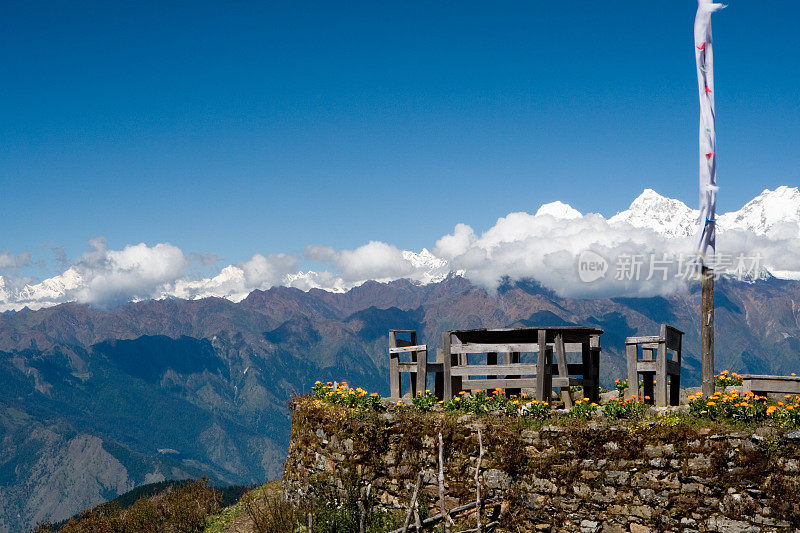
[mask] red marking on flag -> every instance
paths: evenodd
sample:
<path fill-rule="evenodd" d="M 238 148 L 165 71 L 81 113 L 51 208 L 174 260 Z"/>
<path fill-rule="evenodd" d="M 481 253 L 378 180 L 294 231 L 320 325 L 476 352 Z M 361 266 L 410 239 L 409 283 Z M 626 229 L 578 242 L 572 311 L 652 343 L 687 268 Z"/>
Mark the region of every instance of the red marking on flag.
<path fill-rule="evenodd" d="M 705 88 L 705 92 L 707 93 L 711 93 L 713 92 L 706 84 Z"/>
<path fill-rule="evenodd" d="M 705 42 L 702 43 L 696 46 L 697 48 L 698 49 L 702 51 L 703 50 L 705 50 L 706 44 Z"/>
<path fill-rule="evenodd" d="M 708 152 L 710 153 L 706 153 L 705 155 L 708 161 L 709 160 L 710 160 L 713 155 L 715 155 L 715 152 Z"/>

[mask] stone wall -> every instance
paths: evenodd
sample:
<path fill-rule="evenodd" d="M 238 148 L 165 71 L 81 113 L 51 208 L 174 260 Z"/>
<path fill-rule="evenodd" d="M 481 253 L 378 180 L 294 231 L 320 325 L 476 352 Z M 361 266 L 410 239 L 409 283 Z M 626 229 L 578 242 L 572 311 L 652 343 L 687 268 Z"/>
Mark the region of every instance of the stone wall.
<path fill-rule="evenodd" d="M 437 436 L 441 431 L 445 444 L 445 472 L 450 506 L 475 500 L 474 471 L 478 452 L 477 431 L 481 429 L 485 450 L 481 479 L 484 492 L 503 501 L 503 531 L 645 532 L 650 531 L 800 531 L 800 436 L 769 427 L 735 431 L 728 426 L 708 425 L 673 415 L 642 421 L 538 421 L 494 416 L 478 417 L 440 413 L 421 413 L 410 408 L 381 413 L 357 413 L 304 398 L 295 401 L 292 424 L 292 438 L 285 466 L 285 484 L 290 495 L 303 494 L 317 483 L 371 483 L 383 507 L 406 508 L 419 470 L 424 471 L 423 505 L 436 506 Z"/>

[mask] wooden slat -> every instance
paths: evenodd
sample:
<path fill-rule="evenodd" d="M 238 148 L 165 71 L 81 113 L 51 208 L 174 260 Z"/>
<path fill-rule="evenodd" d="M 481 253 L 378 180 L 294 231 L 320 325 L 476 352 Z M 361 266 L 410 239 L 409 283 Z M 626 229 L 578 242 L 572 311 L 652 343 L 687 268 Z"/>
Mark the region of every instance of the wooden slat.
<path fill-rule="evenodd" d="M 586 379 L 573 377 L 563 378 L 553 376 L 552 381 L 553 387 L 567 388 L 573 386 L 588 386 L 592 383 L 590 379 Z"/>
<path fill-rule="evenodd" d="M 509 365 L 477 365 L 455 366 L 451 367 L 451 375 L 456 376 L 483 375 L 508 375 L 512 374 L 527 375 L 536 375 L 537 371 L 537 364 L 511 364 Z"/>
<path fill-rule="evenodd" d="M 405 346 L 390 348 L 389 351 L 391 353 L 401 353 L 419 351 L 427 351 L 427 345 L 408 345 L 410 346 Z"/>
<path fill-rule="evenodd" d="M 409 372 L 416 373 L 418 367 L 417 362 L 398 362 L 398 371 L 407 373 Z"/>
<path fill-rule="evenodd" d="M 656 367 L 657 361 L 643 361 L 641 360 L 637 362 L 637 366 L 638 372 L 655 373 L 656 371 Z"/>
<path fill-rule="evenodd" d="M 506 389 L 511 388 L 534 388 L 536 384 L 536 378 L 522 378 L 520 379 L 478 379 L 462 380 L 461 385 L 462 389 L 466 390 L 483 389 L 492 390 L 496 388 Z"/>
<path fill-rule="evenodd" d="M 771 375 L 742 374 L 738 377 L 740 377 L 744 380 L 758 380 L 781 381 L 791 381 L 800 383 L 800 376 Z"/>
<path fill-rule="evenodd" d="M 630 337 L 626 338 L 626 344 L 631 344 L 652 343 L 657 343 L 661 340 L 659 336 L 639 336 L 637 337 Z"/>
<path fill-rule="evenodd" d="M 789 394 L 800 394 L 800 381 L 791 381 L 783 379 L 759 378 L 749 378 L 743 380 L 743 389 L 755 392 L 767 392 Z"/>
<path fill-rule="evenodd" d="M 495 344 L 491 343 L 457 343 L 451 344 L 451 353 L 507 353 L 515 352 L 530 353 L 538 353 L 538 343 L 499 343 Z M 581 343 L 566 343 L 565 348 L 566 352 L 571 353 L 581 353 Z"/>

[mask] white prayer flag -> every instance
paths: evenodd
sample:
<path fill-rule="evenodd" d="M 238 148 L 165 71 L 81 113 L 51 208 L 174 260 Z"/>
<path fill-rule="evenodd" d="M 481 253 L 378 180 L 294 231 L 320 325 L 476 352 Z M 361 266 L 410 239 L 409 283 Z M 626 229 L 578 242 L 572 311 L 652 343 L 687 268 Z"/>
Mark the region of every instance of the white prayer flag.
<path fill-rule="evenodd" d="M 698 7 L 694 28 L 695 52 L 700 105 L 699 158 L 699 195 L 700 227 L 698 235 L 697 252 L 704 263 L 707 255 L 713 255 L 715 251 L 715 216 L 717 187 L 716 182 L 716 145 L 712 35 L 711 26 L 711 14 L 727 6 L 708 0 L 698 0 Z"/>

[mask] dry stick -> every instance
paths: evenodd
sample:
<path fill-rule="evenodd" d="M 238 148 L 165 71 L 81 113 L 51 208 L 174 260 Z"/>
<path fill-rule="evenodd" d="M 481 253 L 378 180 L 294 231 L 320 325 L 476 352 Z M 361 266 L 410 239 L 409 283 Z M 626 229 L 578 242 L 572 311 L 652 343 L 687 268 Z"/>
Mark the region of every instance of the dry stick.
<path fill-rule="evenodd" d="M 461 513 L 467 512 L 475 508 L 477 503 L 471 502 L 454 508 L 449 511 L 450 514 L 458 516 Z M 422 521 L 422 528 L 428 528 L 437 524 L 443 520 L 443 516 L 441 514 L 437 514 Z M 495 500 L 488 500 L 481 503 L 484 505 L 496 504 Z M 388 533 L 403 533 L 403 528 L 401 527 Z M 410 526 L 411 531 L 415 530 L 414 526 Z"/>
<path fill-rule="evenodd" d="M 481 524 L 481 507 L 480 503 L 481 499 L 480 490 L 480 482 L 479 478 L 482 459 L 484 453 L 481 430 L 478 428 L 479 453 L 476 465 L 475 475 L 476 491 L 476 511 L 477 529 L 478 533 L 481 533 L 482 529 Z"/>
<path fill-rule="evenodd" d="M 419 512 L 419 508 L 418 501 L 416 501 L 414 507 L 414 511 L 415 525 L 417 529 L 417 531 L 421 531 L 422 527 L 422 523 L 421 518 Z"/>
<path fill-rule="evenodd" d="M 416 505 L 418 493 L 423 479 L 423 473 L 421 470 L 418 475 L 416 483 L 415 488 L 412 495 L 408 512 L 405 521 L 403 529 L 403 533 L 407 533 L 411 520 L 412 514 Z M 420 527 L 418 516 L 416 522 L 417 531 L 419 531 L 419 525 Z"/>
<path fill-rule="evenodd" d="M 361 490 L 361 498 L 358 502 L 359 511 L 360 511 L 359 529 L 359 533 L 366 533 L 366 504 L 369 499 L 371 491 L 371 482 L 367 487 Z"/>
<path fill-rule="evenodd" d="M 308 533 L 312 533 L 313 531 L 313 516 L 311 512 L 309 512 L 308 515 Z"/>
<path fill-rule="evenodd" d="M 445 529 L 445 533 L 450 533 L 452 524 L 454 523 L 452 519 L 446 510 L 445 495 L 443 460 L 443 449 L 444 447 L 442 434 L 438 433 L 439 447 L 439 470 L 438 479 L 439 487 L 440 509 L 441 515 L 443 516 L 445 523 L 444 527 Z"/>

